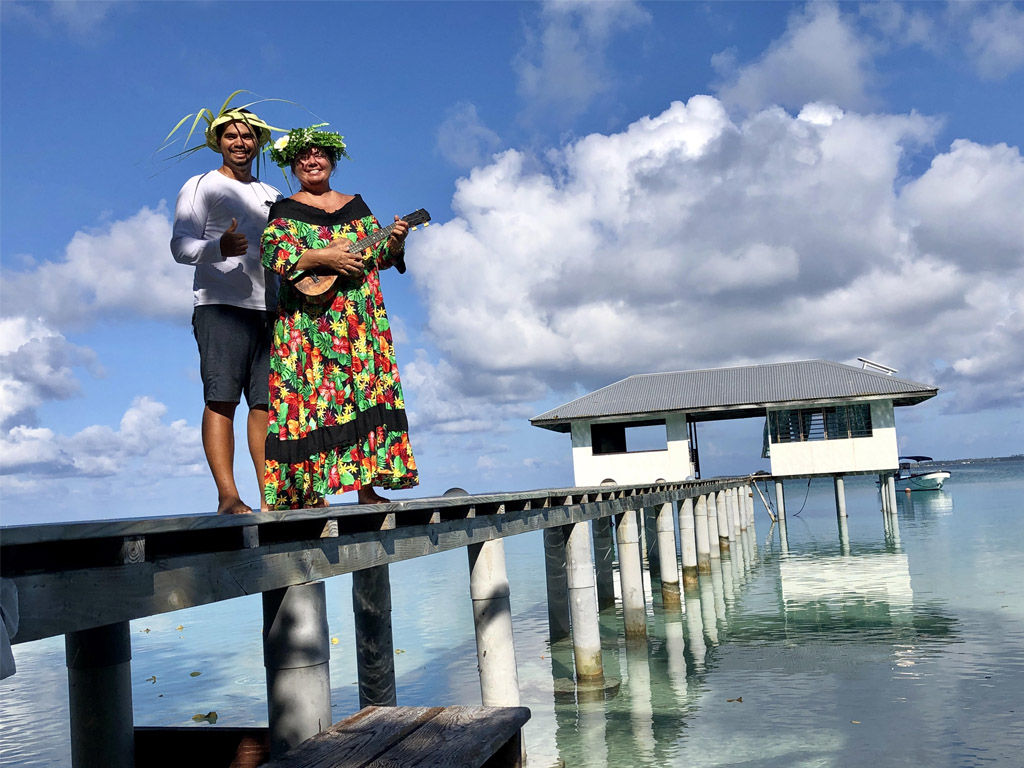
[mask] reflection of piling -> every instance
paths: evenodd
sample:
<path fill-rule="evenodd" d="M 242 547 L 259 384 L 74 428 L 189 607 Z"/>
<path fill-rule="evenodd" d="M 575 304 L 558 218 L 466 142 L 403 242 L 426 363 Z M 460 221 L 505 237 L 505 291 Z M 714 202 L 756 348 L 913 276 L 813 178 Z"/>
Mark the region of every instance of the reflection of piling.
<path fill-rule="evenodd" d="M 604 517 L 593 520 L 594 563 L 596 570 L 596 587 L 598 604 L 600 611 L 615 606 L 614 570 L 614 551 L 613 540 L 612 521 L 610 517 Z"/>
<path fill-rule="evenodd" d="M 785 517 L 780 513 L 778 517 L 780 544 L 780 550 L 783 555 L 788 555 L 789 550 L 788 543 L 788 536 L 787 525 Z"/>
<path fill-rule="evenodd" d="M 624 625 L 627 639 L 646 638 L 646 611 L 639 537 L 636 514 L 635 510 L 627 510 L 617 516 L 616 529 L 616 541 L 619 558 L 619 572 Z"/>
<path fill-rule="evenodd" d="M 65 634 L 66 661 L 68 672 L 72 764 L 77 768 L 102 768 L 119 765 L 134 765 L 134 734 L 130 662 L 131 650 L 129 621 Z"/>
<path fill-rule="evenodd" d="M 699 671 L 703 669 L 706 652 L 706 645 L 704 639 L 704 630 L 702 616 L 702 602 L 700 594 L 700 583 L 696 588 L 685 590 L 685 616 L 688 645 L 695 669 Z"/>
<path fill-rule="evenodd" d="M 844 555 L 850 555 L 850 546 L 848 526 L 848 518 L 844 514 L 838 517 L 839 534 L 841 553 Z"/>
<path fill-rule="evenodd" d="M 483 706 L 519 706 L 520 702 L 510 603 L 510 588 L 507 575 L 503 539 L 497 539 L 467 546 L 470 574 L 470 591 L 473 609 L 482 702 Z"/>
<path fill-rule="evenodd" d="M 263 636 L 268 698 L 268 714 L 271 755 L 278 756 L 330 726 L 332 722 L 329 670 L 329 632 L 327 622 L 325 583 L 320 581 L 276 589 L 262 593 L 264 622 Z"/>
<path fill-rule="evenodd" d="M 719 625 L 724 633 L 727 628 L 727 611 L 725 599 L 724 570 L 725 566 L 723 563 L 728 563 L 723 559 L 712 561 L 711 582 L 713 590 L 714 605 L 714 609 Z"/>
<path fill-rule="evenodd" d="M 718 559 L 712 559 L 712 570 L 707 575 L 701 574 L 699 587 L 700 597 L 700 610 L 702 618 L 702 628 L 707 641 L 712 645 L 718 645 L 718 637 L 716 607 L 716 598 L 713 581 L 715 566 L 719 563 Z"/>
<path fill-rule="evenodd" d="M 667 501 L 657 508 L 656 527 L 658 555 L 657 559 L 660 573 L 662 600 L 665 607 L 678 607 L 680 603 L 679 571 L 677 553 L 673 504 Z M 655 566 L 651 564 L 652 571 Z"/>
<path fill-rule="evenodd" d="M 680 543 L 683 571 L 683 583 L 684 587 L 697 585 L 698 559 L 696 537 L 696 527 L 694 511 L 694 502 L 692 498 L 685 498 L 679 504 L 679 521 Z M 702 521 L 705 527 L 705 538 L 706 536 L 706 512 Z"/>
<path fill-rule="evenodd" d="M 549 637 L 552 643 L 569 636 L 570 632 L 569 615 L 569 602 L 565 550 L 565 530 L 560 527 L 544 529 L 543 535 L 544 541 Z"/>
<path fill-rule="evenodd" d="M 356 642 L 356 653 L 360 708 L 368 706 L 393 706 L 397 704 L 395 678 L 391 595 L 388 565 L 384 564 L 356 571 L 352 575 L 352 594 Z"/>
<path fill-rule="evenodd" d="M 571 621 L 571 629 L 577 682 L 603 681 L 603 673 L 594 565 L 592 559 L 587 523 L 577 523 L 565 527 L 568 531 L 565 550 Z"/>
<path fill-rule="evenodd" d="M 653 709 L 651 693 L 651 679 L 649 655 L 646 648 L 637 646 L 631 647 L 627 645 L 626 656 L 626 663 L 629 680 L 628 691 L 630 707 L 630 718 L 634 740 L 641 757 L 637 762 L 649 764 L 655 745 L 653 725 Z"/>

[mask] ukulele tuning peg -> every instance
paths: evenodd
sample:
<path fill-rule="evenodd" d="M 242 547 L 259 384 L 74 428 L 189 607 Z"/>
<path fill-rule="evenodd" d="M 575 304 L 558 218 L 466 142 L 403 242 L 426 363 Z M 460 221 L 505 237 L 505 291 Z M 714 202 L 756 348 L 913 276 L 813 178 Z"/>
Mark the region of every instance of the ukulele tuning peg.
<path fill-rule="evenodd" d="M 430 223 L 431 222 L 426 222 L 422 225 L 425 227 L 428 227 Z"/>
<path fill-rule="evenodd" d="M 410 231 L 416 231 L 418 227 L 416 226 L 414 226 L 410 228 Z"/>

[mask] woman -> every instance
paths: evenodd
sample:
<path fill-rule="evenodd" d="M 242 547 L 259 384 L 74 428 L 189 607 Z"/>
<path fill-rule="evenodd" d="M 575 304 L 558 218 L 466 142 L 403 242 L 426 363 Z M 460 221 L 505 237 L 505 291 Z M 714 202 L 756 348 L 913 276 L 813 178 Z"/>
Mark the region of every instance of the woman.
<path fill-rule="evenodd" d="M 326 506 L 325 496 L 357 489 L 359 504 L 387 502 L 373 488 L 407 489 L 419 483 L 409 442 L 403 395 L 393 349 L 390 328 L 381 293 L 378 271 L 396 264 L 404 271 L 404 242 L 409 227 L 396 216 L 390 236 L 362 252 L 350 253 L 349 248 L 381 227 L 359 195 L 345 195 L 331 189 L 330 178 L 341 156 L 347 156 L 341 135 L 314 127 L 293 130 L 275 143 L 270 156 L 282 168 L 288 165 L 302 188 L 290 198 L 274 203 L 262 241 L 263 265 L 282 276 L 271 357 L 270 410 L 266 456 L 265 498 L 270 509 Z M 295 284 L 314 273 L 320 281 L 334 279 L 334 289 L 317 300 L 302 293 Z"/>

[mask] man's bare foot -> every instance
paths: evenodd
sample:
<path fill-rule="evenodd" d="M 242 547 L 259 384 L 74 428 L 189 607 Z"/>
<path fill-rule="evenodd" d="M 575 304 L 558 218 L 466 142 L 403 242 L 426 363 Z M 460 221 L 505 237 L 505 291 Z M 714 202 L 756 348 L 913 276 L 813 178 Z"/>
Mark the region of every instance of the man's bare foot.
<path fill-rule="evenodd" d="M 377 494 L 372 487 L 364 487 L 357 491 L 359 504 L 373 504 L 388 503 L 389 500 Z"/>
<path fill-rule="evenodd" d="M 232 515 L 239 514 L 252 514 L 252 509 L 237 497 L 231 497 L 221 501 L 218 507 L 217 514 L 228 514 Z"/>

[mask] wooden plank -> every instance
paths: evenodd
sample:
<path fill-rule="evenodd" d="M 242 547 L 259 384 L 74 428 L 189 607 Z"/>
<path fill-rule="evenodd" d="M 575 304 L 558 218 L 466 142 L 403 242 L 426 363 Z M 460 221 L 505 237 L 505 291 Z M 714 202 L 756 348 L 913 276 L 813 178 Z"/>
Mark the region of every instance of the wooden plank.
<path fill-rule="evenodd" d="M 267 764 L 266 768 L 341 768 L 349 766 L 364 766 L 426 722 L 441 712 L 442 707 L 367 707 L 348 719 L 339 722 Z"/>
<path fill-rule="evenodd" d="M 395 744 L 371 762 L 365 764 L 367 768 L 478 768 L 486 763 L 501 747 L 518 733 L 530 717 L 529 709 L 521 707 L 446 707 L 434 717 L 424 723 L 403 740 Z"/>

